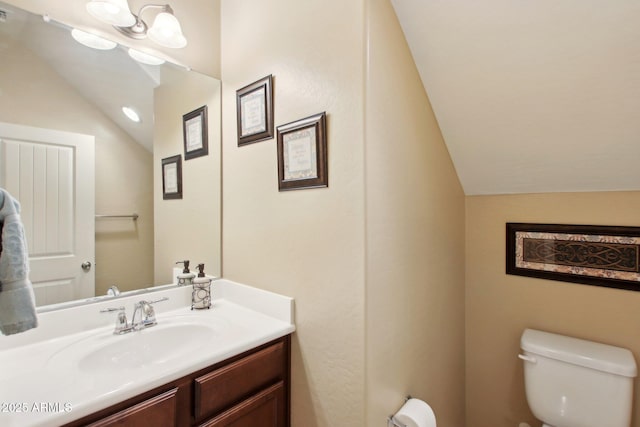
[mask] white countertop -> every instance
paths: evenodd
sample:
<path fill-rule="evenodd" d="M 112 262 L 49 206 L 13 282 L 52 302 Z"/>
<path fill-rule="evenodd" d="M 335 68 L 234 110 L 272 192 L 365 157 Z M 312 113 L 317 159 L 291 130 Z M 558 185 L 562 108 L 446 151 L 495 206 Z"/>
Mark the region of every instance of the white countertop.
<path fill-rule="evenodd" d="M 85 416 L 263 344 L 291 333 L 295 330 L 293 319 L 293 299 L 222 279 L 213 282 L 212 289 L 214 297 L 211 309 L 190 310 L 191 286 L 170 288 L 143 296 L 126 297 L 88 305 L 39 314 L 40 326 L 32 332 L 6 337 L 0 335 L 0 424 L 4 427 L 50 426 L 63 424 Z M 168 362 L 132 369 L 110 370 L 93 370 L 78 365 L 69 350 L 89 345 L 99 337 L 101 341 L 136 338 L 134 334 L 153 333 L 153 329 L 193 316 L 214 331 L 191 347 L 180 350 L 179 356 Z M 115 323 L 115 313 L 105 314 L 98 313 L 102 308 L 125 306 L 130 318 L 133 304 L 141 299 L 153 300 L 168 296 L 170 300 L 154 305 L 159 326 L 119 336 L 111 334 Z"/>

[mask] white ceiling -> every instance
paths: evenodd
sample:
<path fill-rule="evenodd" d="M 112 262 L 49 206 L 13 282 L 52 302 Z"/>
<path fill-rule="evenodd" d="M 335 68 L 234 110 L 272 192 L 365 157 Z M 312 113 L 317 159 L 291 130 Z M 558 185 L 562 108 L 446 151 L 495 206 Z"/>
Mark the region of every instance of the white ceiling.
<path fill-rule="evenodd" d="M 635 0 L 391 0 L 400 21 L 466 195 L 545 192 L 640 190 L 640 19 L 640 2 Z"/>

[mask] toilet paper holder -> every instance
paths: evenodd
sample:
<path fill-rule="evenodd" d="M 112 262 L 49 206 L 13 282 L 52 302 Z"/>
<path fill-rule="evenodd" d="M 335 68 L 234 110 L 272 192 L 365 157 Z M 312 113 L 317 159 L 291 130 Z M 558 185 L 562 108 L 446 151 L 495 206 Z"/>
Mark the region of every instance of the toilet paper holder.
<path fill-rule="evenodd" d="M 387 423 L 387 427 L 407 427 L 406 425 L 399 422 L 395 420 L 396 419 L 392 416 L 391 416 L 387 419 L 388 425 Z"/>
<path fill-rule="evenodd" d="M 408 426 L 400 422 L 395 419 L 395 415 L 390 415 L 387 419 L 387 427 L 408 427 Z M 405 399 L 405 403 L 412 398 L 409 394 Z"/>

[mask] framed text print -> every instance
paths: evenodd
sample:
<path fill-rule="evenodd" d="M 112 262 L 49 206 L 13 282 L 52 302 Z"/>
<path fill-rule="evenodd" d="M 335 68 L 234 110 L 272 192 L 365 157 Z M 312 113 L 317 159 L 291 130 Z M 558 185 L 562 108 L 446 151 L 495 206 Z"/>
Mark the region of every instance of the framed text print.
<path fill-rule="evenodd" d="M 284 125 L 277 127 L 278 168 L 279 186 L 279 191 L 311 188 L 328 187 L 327 152 L 326 123 L 326 112 L 319 114 Z"/>
<path fill-rule="evenodd" d="M 162 159 L 162 169 L 163 191 L 163 199 L 182 199 L 182 161 L 180 155 L 174 156 Z"/>
<path fill-rule="evenodd" d="M 241 89 L 236 92 L 238 146 L 241 146 L 273 138 L 273 132 L 274 128 L 273 119 L 273 76 L 269 75 Z"/>
<path fill-rule="evenodd" d="M 208 136 L 207 113 L 207 109 L 206 105 L 184 115 L 183 116 L 183 128 L 184 150 L 185 160 L 208 155 Z"/>

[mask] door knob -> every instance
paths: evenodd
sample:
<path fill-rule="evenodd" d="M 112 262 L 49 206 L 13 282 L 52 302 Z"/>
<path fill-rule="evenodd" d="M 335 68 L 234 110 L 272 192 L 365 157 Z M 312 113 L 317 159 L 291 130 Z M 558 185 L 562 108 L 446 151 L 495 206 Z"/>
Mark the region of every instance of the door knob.
<path fill-rule="evenodd" d="M 90 261 L 86 261 L 81 264 L 82 269 L 86 272 L 90 270 L 92 266 L 92 263 Z"/>

